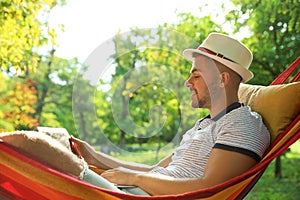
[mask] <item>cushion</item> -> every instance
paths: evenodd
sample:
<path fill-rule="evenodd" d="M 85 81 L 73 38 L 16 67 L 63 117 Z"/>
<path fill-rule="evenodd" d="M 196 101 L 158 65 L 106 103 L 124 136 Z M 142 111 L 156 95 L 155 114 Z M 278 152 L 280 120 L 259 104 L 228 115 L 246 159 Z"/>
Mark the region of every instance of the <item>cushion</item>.
<path fill-rule="evenodd" d="M 283 85 L 262 86 L 245 84 L 241 84 L 239 91 L 239 97 L 240 101 L 246 105 L 250 106 L 252 110 L 262 115 L 263 120 L 265 124 L 269 129 L 271 136 L 271 142 L 273 142 L 287 127 L 292 121 L 300 112 L 300 82 L 294 82 L 296 83 L 282 84 Z"/>
<path fill-rule="evenodd" d="M 74 154 L 65 146 L 60 143 L 60 142 L 45 134 L 40 132 L 28 131 L 14 131 L 16 132 L 0 133 L 0 139 L 9 144 L 17 148 L 22 150 L 44 162 L 53 167 L 63 172 L 80 177 L 86 165 L 84 160 L 79 158 Z"/>
<path fill-rule="evenodd" d="M 70 136 L 68 132 L 65 128 L 61 128 L 43 127 L 37 127 L 38 132 L 43 133 L 53 138 L 59 142 L 70 150 L 71 150 L 71 148 L 69 140 Z"/>

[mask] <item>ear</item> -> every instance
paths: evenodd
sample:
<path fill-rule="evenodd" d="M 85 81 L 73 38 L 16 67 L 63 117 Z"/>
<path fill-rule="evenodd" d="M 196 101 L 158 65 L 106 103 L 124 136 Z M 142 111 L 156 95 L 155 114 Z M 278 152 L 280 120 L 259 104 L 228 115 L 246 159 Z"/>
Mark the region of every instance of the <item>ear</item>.
<path fill-rule="evenodd" d="M 224 72 L 220 73 L 220 87 L 225 87 L 229 84 L 230 80 L 230 74 L 227 72 Z"/>

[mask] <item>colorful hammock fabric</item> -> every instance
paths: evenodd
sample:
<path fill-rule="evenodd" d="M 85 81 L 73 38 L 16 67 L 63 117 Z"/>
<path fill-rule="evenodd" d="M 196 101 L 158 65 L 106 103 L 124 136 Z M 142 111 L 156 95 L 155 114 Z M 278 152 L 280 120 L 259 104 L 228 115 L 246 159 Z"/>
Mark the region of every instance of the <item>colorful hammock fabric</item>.
<path fill-rule="evenodd" d="M 0 199 L 62 199 L 66 200 L 70 199 L 86 199 L 90 200 L 97 199 L 105 199 L 109 200 L 120 199 L 171 199 L 179 199 L 183 200 L 188 199 L 242 199 L 252 188 L 262 175 L 265 170 L 272 161 L 300 138 L 300 115 L 298 110 L 296 116 L 292 121 L 274 141 L 260 162 L 250 170 L 225 182 L 212 187 L 182 194 L 176 195 L 152 196 L 140 196 L 115 192 L 94 186 L 90 184 L 80 180 L 76 177 L 71 176 L 51 168 L 48 165 L 10 145 L 0 140 Z M 289 78 L 300 62 L 300 56 L 298 59 L 281 74 L 271 85 L 282 84 Z M 291 81 L 296 82 L 300 77 L 300 70 Z M 296 99 L 296 102 L 286 102 L 290 104 L 296 103 L 299 107 L 300 99 Z M 300 93 L 298 88 L 296 92 Z"/>

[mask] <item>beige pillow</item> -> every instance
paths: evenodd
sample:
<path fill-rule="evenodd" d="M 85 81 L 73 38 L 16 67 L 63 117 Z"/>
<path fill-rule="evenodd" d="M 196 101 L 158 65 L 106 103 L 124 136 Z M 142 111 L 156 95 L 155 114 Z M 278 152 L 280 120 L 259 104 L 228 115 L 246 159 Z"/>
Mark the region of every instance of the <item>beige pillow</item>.
<path fill-rule="evenodd" d="M 240 101 L 246 105 L 249 105 L 253 111 L 255 111 L 262 115 L 265 125 L 269 128 L 271 135 L 271 141 L 273 142 L 287 127 L 297 115 L 300 111 L 300 82 L 293 83 L 279 85 L 267 86 L 260 86 L 245 84 L 241 84 L 239 91 L 239 95 Z"/>
<path fill-rule="evenodd" d="M 82 174 L 82 172 L 85 168 L 85 161 L 79 158 L 74 154 L 66 147 L 56 140 L 49 136 L 39 132 L 29 131 L 15 131 L 17 132 L 0 133 L 0 138 L 5 142 L 14 146 L 43 161 L 51 166 L 64 172 L 70 174 L 80 177 Z"/>

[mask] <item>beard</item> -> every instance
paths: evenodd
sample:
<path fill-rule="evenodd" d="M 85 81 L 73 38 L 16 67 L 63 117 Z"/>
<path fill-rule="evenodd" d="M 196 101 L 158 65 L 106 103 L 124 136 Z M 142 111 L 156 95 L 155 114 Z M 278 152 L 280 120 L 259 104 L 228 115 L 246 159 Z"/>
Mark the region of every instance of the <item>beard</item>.
<path fill-rule="evenodd" d="M 198 97 L 200 96 L 196 94 L 192 99 L 191 106 L 194 108 L 209 108 L 210 104 L 210 101 L 209 94 L 207 95 L 201 96 L 203 97 Z"/>
<path fill-rule="evenodd" d="M 221 91 L 219 91 L 219 88 L 217 83 L 211 83 L 206 90 L 200 93 L 199 92 L 195 90 L 195 94 L 192 96 L 191 101 L 192 99 L 191 106 L 194 108 L 210 108 L 213 101 L 214 102 L 217 98 L 218 100 Z"/>

